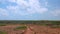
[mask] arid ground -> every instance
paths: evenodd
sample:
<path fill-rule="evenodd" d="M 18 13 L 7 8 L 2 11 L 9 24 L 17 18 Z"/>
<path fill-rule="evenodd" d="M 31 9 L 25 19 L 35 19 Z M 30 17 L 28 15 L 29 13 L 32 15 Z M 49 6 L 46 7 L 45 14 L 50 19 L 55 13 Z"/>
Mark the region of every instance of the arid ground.
<path fill-rule="evenodd" d="M 8 34 L 60 34 L 60 28 L 51 28 L 48 26 L 36 25 L 31 24 L 23 25 L 27 27 L 25 30 L 15 30 L 16 27 L 23 26 L 22 24 L 15 24 L 13 25 L 0 26 L 0 31 L 3 31 L 7 33 Z"/>

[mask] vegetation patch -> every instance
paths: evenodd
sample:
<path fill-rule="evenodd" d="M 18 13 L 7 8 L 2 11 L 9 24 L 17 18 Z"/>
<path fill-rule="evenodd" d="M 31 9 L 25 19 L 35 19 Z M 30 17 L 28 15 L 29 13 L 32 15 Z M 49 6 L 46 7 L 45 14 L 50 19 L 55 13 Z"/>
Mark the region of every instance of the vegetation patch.
<path fill-rule="evenodd" d="M 0 31 L 0 34 L 8 34 L 6 32 L 2 31 Z"/>
<path fill-rule="evenodd" d="M 6 26 L 6 24 L 0 24 L 0 26 Z"/>
<path fill-rule="evenodd" d="M 24 26 L 20 26 L 18 27 L 17 27 L 13 30 L 24 30 L 28 27 Z"/>
<path fill-rule="evenodd" d="M 51 25 L 53 26 L 49 26 L 52 28 L 60 28 L 60 25 Z"/>

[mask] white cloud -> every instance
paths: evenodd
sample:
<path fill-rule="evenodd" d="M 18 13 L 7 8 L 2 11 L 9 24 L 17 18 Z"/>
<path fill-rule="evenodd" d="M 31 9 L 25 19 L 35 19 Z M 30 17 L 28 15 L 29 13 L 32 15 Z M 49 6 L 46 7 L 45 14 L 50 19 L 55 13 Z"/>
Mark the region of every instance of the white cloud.
<path fill-rule="evenodd" d="M 44 1 L 46 7 L 47 5 L 48 7 L 48 2 L 47 1 L 49 0 L 44 0 L 45 2 Z"/>
<path fill-rule="evenodd" d="M 45 2 L 45 5 L 48 6 L 48 2 Z"/>
<path fill-rule="evenodd" d="M 54 10 L 52 13 L 51 11 L 52 15 L 56 16 L 60 16 L 60 9 L 58 9 Z"/>
<path fill-rule="evenodd" d="M 4 9 L 0 8 L 0 16 L 8 16 L 10 14 Z"/>
<path fill-rule="evenodd" d="M 12 2 L 18 4 L 15 6 L 11 6 L 11 5 L 6 7 L 8 11 L 14 12 L 12 13 L 15 14 L 26 15 L 31 14 L 40 13 L 41 14 L 42 12 L 42 14 L 47 11 L 48 11 L 48 8 L 46 8 L 40 5 L 42 4 L 38 1 L 40 0 L 27 0 L 29 1 L 23 0 L 7 0 L 8 2 Z M 46 4 L 47 6 L 47 1 Z"/>
<path fill-rule="evenodd" d="M 16 0 L 8 0 L 6 1 L 12 2 L 16 2 Z"/>

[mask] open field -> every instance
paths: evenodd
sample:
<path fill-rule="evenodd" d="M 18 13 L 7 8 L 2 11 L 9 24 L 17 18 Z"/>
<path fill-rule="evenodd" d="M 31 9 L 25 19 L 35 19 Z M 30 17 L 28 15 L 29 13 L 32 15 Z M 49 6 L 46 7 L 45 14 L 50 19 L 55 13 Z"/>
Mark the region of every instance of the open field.
<path fill-rule="evenodd" d="M 4 23 L 0 23 L 0 34 L 60 34 L 60 21 L 54 22 L 52 23 L 47 21 L 46 23 L 46 21 L 42 22 L 37 21 L 36 23 L 35 21 L 32 23 L 29 22 L 25 23 L 27 22 L 23 23 L 15 23 L 11 22 L 13 23 L 7 22 L 9 23 L 5 22 L 7 23 L 2 22 Z"/>
<path fill-rule="evenodd" d="M 0 26 L 0 31 L 4 31 L 7 32 L 7 34 L 21 34 L 21 33 L 24 33 L 25 31 L 30 31 L 31 30 L 32 31 L 35 32 L 36 34 L 60 34 L 60 28 L 51 28 L 46 26 L 34 25 L 33 24 L 27 24 L 27 26 L 29 26 L 30 28 L 29 28 L 30 30 L 27 30 L 28 28 L 25 29 L 25 30 L 24 29 L 21 30 L 20 28 L 19 30 L 15 30 L 15 28 L 19 27 L 20 26 L 22 27 L 22 25 L 19 24 L 16 24 L 16 25 L 6 25 L 6 26 Z M 23 28 L 25 28 L 23 27 Z M 31 29 L 30 28 L 31 28 Z M 32 30 L 31 30 L 32 29 Z"/>

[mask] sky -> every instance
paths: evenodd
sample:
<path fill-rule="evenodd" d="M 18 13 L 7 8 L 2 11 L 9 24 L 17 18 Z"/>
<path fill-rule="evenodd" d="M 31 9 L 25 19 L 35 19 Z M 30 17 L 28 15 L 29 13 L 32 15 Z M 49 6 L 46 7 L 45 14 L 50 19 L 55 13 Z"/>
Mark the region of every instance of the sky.
<path fill-rule="evenodd" d="M 0 20 L 60 20 L 60 0 L 0 0 Z"/>

